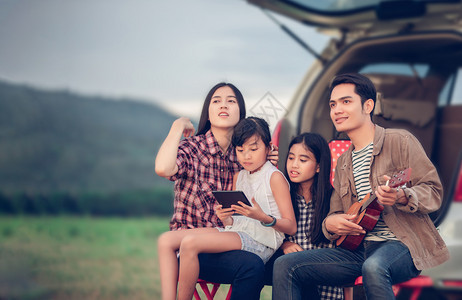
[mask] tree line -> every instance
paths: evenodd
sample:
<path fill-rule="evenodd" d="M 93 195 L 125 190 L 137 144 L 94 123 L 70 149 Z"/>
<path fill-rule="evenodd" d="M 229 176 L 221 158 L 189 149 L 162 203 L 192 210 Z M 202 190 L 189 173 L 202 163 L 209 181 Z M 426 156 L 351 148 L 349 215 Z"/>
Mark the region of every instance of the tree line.
<path fill-rule="evenodd" d="M 167 216 L 172 214 L 173 210 L 173 190 L 169 187 L 167 188 L 159 188 L 151 190 L 133 190 L 121 192 L 108 193 L 90 192 L 83 192 L 78 194 L 74 194 L 67 192 L 39 193 L 30 194 L 23 192 L 12 194 L 7 194 L 0 191 L 0 214 L 7 215 L 57 215 L 100 216 L 134 217 L 143 216 Z"/>

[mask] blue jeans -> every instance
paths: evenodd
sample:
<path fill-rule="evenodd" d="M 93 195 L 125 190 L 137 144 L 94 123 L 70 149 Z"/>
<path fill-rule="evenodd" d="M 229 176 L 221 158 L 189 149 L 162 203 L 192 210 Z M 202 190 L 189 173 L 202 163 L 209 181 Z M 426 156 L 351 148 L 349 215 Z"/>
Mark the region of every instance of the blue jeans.
<path fill-rule="evenodd" d="M 317 285 L 345 286 L 353 284 L 356 278 L 362 275 L 367 299 L 395 299 L 392 289 L 393 284 L 403 282 L 419 275 L 420 271 L 415 268 L 408 248 L 399 241 L 371 242 L 365 241 L 358 249 L 352 251 L 341 248 L 324 248 L 293 253 L 281 256 L 275 262 L 273 276 L 273 300 L 286 299 L 319 299 L 317 291 Z"/>
<path fill-rule="evenodd" d="M 232 291 L 231 300 L 252 299 L 258 300 L 260 297 L 260 292 L 263 287 L 265 266 L 261 258 L 255 254 L 241 250 L 235 250 L 226 252 L 210 254 L 206 253 L 199 254 L 200 271 L 199 278 L 211 282 L 227 284 L 232 284 Z"/>

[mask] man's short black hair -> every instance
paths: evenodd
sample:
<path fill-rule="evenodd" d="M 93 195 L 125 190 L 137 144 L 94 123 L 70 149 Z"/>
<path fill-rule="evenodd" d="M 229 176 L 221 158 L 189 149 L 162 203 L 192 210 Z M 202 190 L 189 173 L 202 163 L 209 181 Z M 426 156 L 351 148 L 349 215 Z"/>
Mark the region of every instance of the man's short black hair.
<path fill-rule="evenodd" d="M 376 90 L 374 85 L 371 80 L 367 77 L 358 73 L 347 73 L 345 74 L 337 75 L 332 81 L 330 89 L 330 95 L 333 89 L 338 85 L 343 84 L 355 84 L 355 92 L 360 96 L 362 105 L 369 99 L 373 99 L 374 107 L 375 108 L 376 101 Z M 372 118 L 374 110 L 373 108 L 370 114 L 371 118 Z"/>

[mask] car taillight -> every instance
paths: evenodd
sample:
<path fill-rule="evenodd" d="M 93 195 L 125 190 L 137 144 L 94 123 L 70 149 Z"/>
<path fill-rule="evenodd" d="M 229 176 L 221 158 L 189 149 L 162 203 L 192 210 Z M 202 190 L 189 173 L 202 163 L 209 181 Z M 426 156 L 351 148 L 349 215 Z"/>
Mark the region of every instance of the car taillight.
<path fill-rule="evenodd" d="M 443 285 L 446 287 L 454 287 L 461 288 L 462 286 L 462 281 L 458 280 L 443 280 Z"/>
<path fill-rule="evenodd" d="M 462 167 L 461 165 L 459 172 L 459 174 L 457 184 L 455 190 L 454 197 L 454 201 L 461 202 L 462 202 Z"/>
<path fill-rule="evenodd" d="M 279 120 L 273 132 L 272 138 L 272 142 L 275 146 L 279 147 L 279 143 L 280 135 L 282 124 L 282 120 L 283 119 Z"/>

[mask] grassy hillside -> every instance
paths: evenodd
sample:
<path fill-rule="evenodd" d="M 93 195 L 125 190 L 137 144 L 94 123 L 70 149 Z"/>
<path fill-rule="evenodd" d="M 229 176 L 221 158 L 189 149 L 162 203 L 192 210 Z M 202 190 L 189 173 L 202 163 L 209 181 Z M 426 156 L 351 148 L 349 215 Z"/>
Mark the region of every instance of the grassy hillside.
<path fill-rule="evenodd" d="M 48 217 L 34 218 L 0 217 L 0 280 L 0 299 L 109 299 L 113 300 L 132 299 L 160 299 L 160 282 L 157 252 L 157 237 L 163 232 L 168 230 L 168 218 L 94 218 Z M 222 285 L 214 299 L 225 299 L 229 285 Z M 271 287 L 265 287 L 260 299 L 271 299 Z"/>
<path fill-rule="evenodd" d="M 60 217 L 56 218 L 10 218 L 0 217 L 0 292 L 0 299 L 160 299 L 160 288 L 158 270 L 156 241 L 159 234 L 168 230 L 168 220 L 164 218 L 148 218 L 128 219 L 106 218 L 97 219 Z"/>
<path fill-rule="evenodd" d="M 143 191 L 166 187 L 171 188 L 171 183 L 154 174 L 154 158 L 159 146 L 165 137 L 175 117 L 157 106 L 129 100 L 113 100 L 96 97 L 83 96 L 64 91 L 44 91 L 28 87 L 0 82 L 0 192 L 6 195 L 24 194 L 31 195 L 46 195 L 60 193 L 75 195 L 87 194 L 112 195 L 134 191 Z"/>

